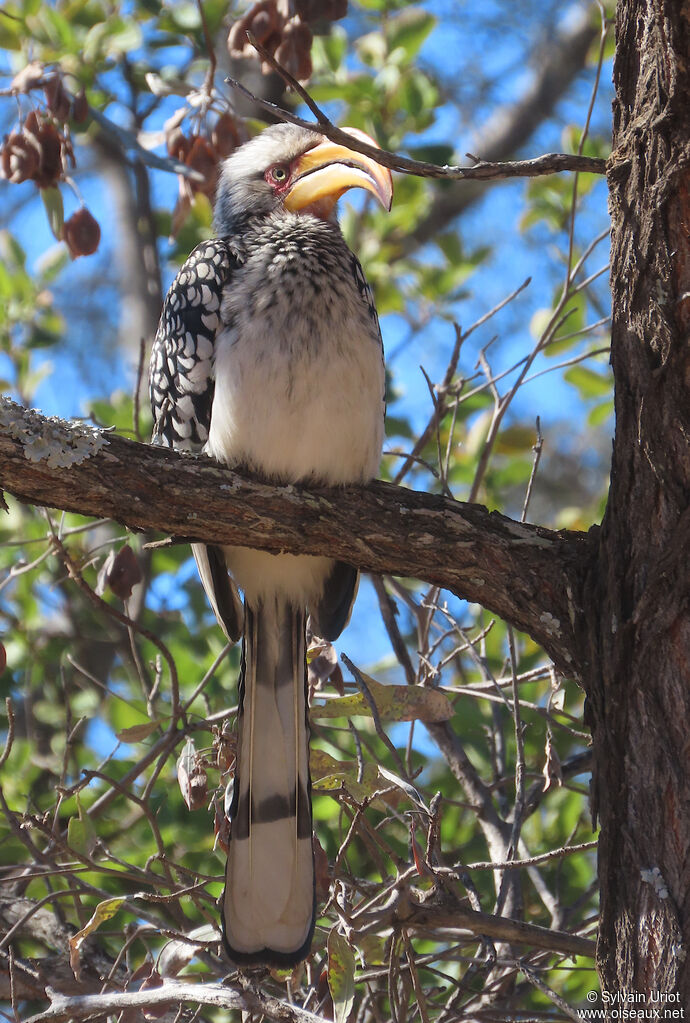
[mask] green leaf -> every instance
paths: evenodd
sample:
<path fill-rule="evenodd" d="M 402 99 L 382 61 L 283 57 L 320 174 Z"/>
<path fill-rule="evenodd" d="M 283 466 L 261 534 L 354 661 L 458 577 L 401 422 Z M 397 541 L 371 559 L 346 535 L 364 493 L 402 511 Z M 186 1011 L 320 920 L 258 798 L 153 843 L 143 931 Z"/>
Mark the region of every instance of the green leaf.
<path fill-rule="evenodd" d="M 21 50 L 24 44 L 22 32 L 24 28 L 23 21 L 18 18 L 15 21 L 14 18 L 0 16 L 0 46 L 3 50 L 14 51 Z"/>
<path fill-rule="evenodd" d="M 448 720 L 453 716 L 452 706 L 446 695 L 435 689 L 417 686 L 382 685 L 368 676 L 362 675 L 382 721 L 400 721 L 419 720 L 425 722 L 438 722 Z M 331 699 L 322 704 L 314 703 L 311 709 L 311 716 L 316 719 L 324 719 L 362 715 L 371 716 L 371 708 L 362 693 Z"/>
<path fill-rule="evenodd" d="M 57 240 L 61 240 L 64 223 L 64 210 L 62 194 L 57 186 L 40 190 L 51 231 Z"/>
<path fill-rule="evenodd" d="M 133 727 L 139 727 L 143 724 L 147 726 L 150 722 L 147 707 L 143 700 L 128 700 L 116 693 L 111 691 L 107 705 L 108 709 L 108 722 L 116 734 Z"/>
<path fill-rule="evenodd" d="M 68 823 L 68 845 L 77 852 L 88 856 L 93 852 L 98 840 L 94 826 L 89 817 L 84 811 L 78 793 L 76 797 L 78 813 L 78 817 L 71 817 Z"/>
<path fill-rule="evenodd" d="M 365 65 L 372 67 L 380 68 L 384 65 L 386 58 L 386 44 L 381 32 L 372 32 L 359 38 L 356 43 L 356 49 L 359 57 Z M 351 88 L 356 82 L 349 82 Z"/>
<path fill-rule="evenodd" d="M 59 275 L 69 262 L 69 254 L 67 249 L 62 246 L 53 246 L 44 253 L 39 259 L 37 265 L 37 271 L 43 284 L 52 283 Z"/>
<path fill-rule="evenodd" d="M 337 929 L 333 928 L 329 933 L 327 945 L 328 953 L 328 983 L 334 1007 L 334 1023 L 345 1023 L 348 1019 L 354 1003 L 355 989 L 354 979 L 355 969 L 355 959 L 353 950 L 345 938 L 338 933 Z"/>
<path fill-rule="evenodd" d="M 141 27 L 134 21 L 129 19 L 125 21 L 119 21 L 115 30 L 110 32 L 107 38 L 108 47 L 108 51 L 115 54 L 128 53 L 139 48 L 142 43 Z"/>
<path fill-rule="evenodd" d="M 391 52 L 400 48 L 404 51 L 407 61 L 411 61 L 416 55 L 436 24 L 436 19 L 433 15 L 418 8 L 412 8 L 403 12 L 391 21 L 387 31 L 388 43 Z"/>
<path fill-rule="evenodd" d="M 147 722 L 125 728 L 116 733 L 116 736 L 119 741 L 127 743 L 134 743 L 139 742 L 151 735 L 160 726 L 160 721 L 156 720 L 152 720 Z"/>
<path fill-rule="evenodd" d="M 98 22 L 89 29 L 84 41 L 84 59 L 88 62 L 100 59 L 106 55 L 117 55 L 135 50 L 141 46 L 142 39 L 140 26 L 134 21 L 121 19 L 116 17 L 104 22 Z"/>
<path fill-rule="evenodd" d="M 529 328 L 531 336 L 536 339 L 541 338 L 546 330 L 550 322 L 553 315 L 553 310 L 546 308 L 540 308 L 534 312 L 530 320 Z"/>
<path fill-rule="evenodd" d="M 77 40 L 69 21 L 58 11 L 48 4 L 41 4 L 37 15 L 29 20 L 29 24 L 36 40 L 65 53 L 72 53 L 77 47 Z"/>
<path fill-rule="evenodd" d="M 0 232 L 0 254 L 3 258 L 3 262 L 14 270 L 18 268 L 24 268 L 26 263 L 26 254 L 19 242 L 7 229 Z"/>
<path fill-rule="evenodd" d="M 604 424 L 614 413 L 614 404 L 612 399 L 608 399 L 594 406 L 590 411 L 587 418 L 588 424 L 593 427 L 598 427 Z"/>
<path fill-rule="evenodd" d="M 535 442 L 535 431 L 533 426 L 528 426 L 515 424 L 508 427 L 499 434 L 496 445 L 495 450 L 503 454 L 516 455 L 530 451 Z"/>
<path fill-rule="evenodd" d="M 198 7 L 195 3 L 177 4 L 171 9 L 171 13 L 176 26 L 184 31 L 192 31 L 201 27 L 201 21 Z"/>
<path fill-rule="evenodd" d="M 605 397 L 610 397 L 612 390 L 612 382 L 609 374 L 601 374 L 586 366 L 574 366 L 564 374 L 566 380 L 571 384 L 576 387 L 582 398 L 586 400 Z"/>
<path fill-rule="evenodd" d="M 346 54 L 347 48 L 347 35 L 343 29 L 338 26 L 334 26 L 328 36 L 321 37 L 317 37 L 314 46 L 320 46 L 323 58 L 332 72 L 336 72 L 340 67 Z"/>

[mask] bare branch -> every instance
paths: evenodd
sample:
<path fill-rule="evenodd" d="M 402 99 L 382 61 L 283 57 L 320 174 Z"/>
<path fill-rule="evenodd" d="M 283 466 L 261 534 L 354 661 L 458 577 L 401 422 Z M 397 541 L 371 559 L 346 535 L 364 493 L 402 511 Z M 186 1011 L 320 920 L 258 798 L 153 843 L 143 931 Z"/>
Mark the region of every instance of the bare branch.
<path fill-rule="evenodd" d="M 423 896 L 409 889 L 401 888 L 383 909 L 376 909 L 371 912 L 371 922 L 360 921 L 354 928 L 358 934 L 378 932 L 389 927 L 403 927 L 407 930 L 417 932 L 432 931 L 466 932 L 516 944 L 525 944 L 548 951 L 593 958 L 595 953 L 595 942 L 581 936 L 509 918 L 470 909 L 458 900 L 445 893 L 441 895 L 437 889 Z"/>
<path fill-rule="evenodd" d="M 66 997 L 47 990 L 52 999 L 50 1009 L 26 1019 L 26 1023 L 57 1023 L 126 1010 L 144 1009 L 153 1006 L 182 1004 L 188 1002 L 199 1005 L 208 1005 L 230 1010 L 255 1012 L 282 1023 L 323 1023 L 322 1017 L 251 989 L 241 991 L 219 984 L 202 984 L 166 980 L 163 986 L 136 992 L 110 992 L 102 994 Z"/>
<path fill-rule="evenodd" d="M 498 108 L 485 124 L 477 128 L 476 139 L 471 142 L 472 148 L 480 152 L 486 161 L 504 161 L 524 147 L 527 141 L 550 114 L 559 100 L 585 66 L 589 50 L 599 33 L 599 28 L 586 4 L 562 31 L 558 31 L 545 50 L 541 49 L 527 61 L 534 67 L 534 78 L 527 91 L 514 102 Z M 400 255 L 406 255 L 432 239 L 470 206 L 477 202 L 484 194 L 486 186 L 483 182 L 466 183 L 465 188 L 438 190 L 432 198 L 428 212 L 413 230 L 400 239 Z"/>
<path fill-rule="evenodd" d="M 232 77 L 227 77 L 225 81 L 244 96 L 278 119 L 312 130 L 337 143 L 368 156 L 382 165 L 398 172 L 437 179 L 456 180 L 491 180 L 518 177 L 533 177 L 565 171 L 587 172 L 601 174 L 607 173 L 605 159 L 586 157 L 580 154 L 548 154 L 528 160 L 492 163 L 470 156 L 474 164 L 470 167 L 440 165 L 408 158 L 370 145 L 335 126 L 300 82 L 276 60 L 274 56 L 248 32 L 250 41 L 265 62 L 275 70 L 305 103 L 317 121 L 311 122 L 297 116 L 274 103 L 256 96 L 241 83 Z"/>

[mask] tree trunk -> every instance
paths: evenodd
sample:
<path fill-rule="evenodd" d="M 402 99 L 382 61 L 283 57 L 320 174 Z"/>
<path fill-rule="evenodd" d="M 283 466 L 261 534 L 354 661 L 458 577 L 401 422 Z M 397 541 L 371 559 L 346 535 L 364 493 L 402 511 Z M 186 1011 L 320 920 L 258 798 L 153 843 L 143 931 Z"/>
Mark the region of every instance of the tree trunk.
<path fill-rule="evenodd" d="M 613 147 L 609 173 L 612 224 L 613 362 L 616 385 L 616 427 L 609 503 L 601 531 L 599 561 L 591 573 L 583 602 L 587 634 L 583 650 L 595 758 L 594 809 L 601 821 L 600 853 L 601 919 L 598 953 L 602 992 L 640 992 L 652 1001 L 658 991 L 672 995 L 669 1007 L 690 1006 L 690 853 L 690 606 L 689 602 L 690 496 L 690 214 L 688 150 L 690 135 L 690 3 L 686 0 L 618 0 Z"/>

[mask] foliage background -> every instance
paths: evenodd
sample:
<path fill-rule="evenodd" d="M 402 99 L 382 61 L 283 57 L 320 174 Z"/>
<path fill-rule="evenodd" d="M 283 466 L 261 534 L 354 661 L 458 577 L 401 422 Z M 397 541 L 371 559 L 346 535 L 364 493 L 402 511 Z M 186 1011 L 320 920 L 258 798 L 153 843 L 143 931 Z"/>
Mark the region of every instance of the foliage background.
<path fill-rule="evenodd" d="M 324 908 L 306 969 L 263 979 L 267 988 L 331 1018 L 390 1019 L 569 1019 L 597 984 L 591 962 L 432 926 L 391 938 L 386 904 L 396 883 L 496 914 L 592 937 L 597 920 L 594 850 L 564 851 L 594 840 L 587 802 L 589 759 L 582 696 L 533 643 L 475 607 L 408 579 L 363 584 L 354 619 L 336 647 L 381 684 L 419 687 L 418 719 L 405 724 L 402 694 L 379 706 L 391 740 L 385 743 L 364 700 L 357 715 L 314 713 L 314 814 L 329 866 L 320 865 Z M 228 739 L 219 733 L 235 712 L 238 650 L 226 651 L 184 547 L 150 550 L 115 526 L 35 511 L 11 501 L 0 523 L 0 617 L 8 663 L 0 682 L 13 726 L 1 777 L 0 898 L 47 906 L 58 929 L 81 929 L 104 899 L 119 897 L 82 948 L 82 990 L 98 990 L 94 951 L 107 957 L 110 988 L 136 987 L 182 973 L 210 981 L 229 972 L 213 941 L 224 856 L 213 848 L 213 796 L 222 797 Z M 388 434 L 381 476 L 552 526 L 586 529 L 602 514 L 611 430 L 605 185 L 589 174 L 478 186 L 398 176 L 391 216 L 356 197 L 341 212 L 342 227 L 374 286 L 389 360 Z M 227 26 L 244 8 L 207 0 L 203 10 L 218 62 L 212 106 L 207 101 L 208 41 L 195 3 L 13 0 L 0 11 L 5 89 L 0 115 L 8 134 L 43 100 L 41 90 L 11 96 L 12 76 L 31 59 L 61 71 L 72 93 L 84 88 L 94 115 L 83 125 L 72 124 L 77 166 L 59 186 L 68 217 L 83 199 L 102 226 L 99 252 L 74 262 L 49 232 L 45 201 L 33 184 L 0 182 L 2 221 L 0 277 L 0 373 L 5 392 L 50 414 L 79 415 L 145 439 L 151 426 L 140 377 L 140 340 L 151 341 L 165 287 L 192 246 L 211 232 L 211 203 L 200 193 L 170 240 L 179 183 L 174 172 L 151 166 L 151 153 L 165 156 L 164 123 L 184 107 L 183 131 L 206 134 L 227 110 L 246 133 L 256 130 L 259 118 L 221 84 L 229 69 L 261 95 L 291 103 L 279 79 L 226 54 Z M 359 0 L 342 20 L 317 22 L 310 92 L 338 123 L 362 127 L 387 148 L 445 164 L 472 154 L 503 159 L 559 151 L 607 155 L 611 41 L 601 41 L 602 9 L 555 3 L 423 3 Z M 0 947 L 19 961 L 65 956 L 64 933 L 38 933 L 36 909 Z M 190 812 L 175 781 L 175 763 L 190 737 L 209 784 L 203 806 Z M 143 579 L 124 602 L 109 585 L 105 559 L 127 542 L 134 551 Z M 3 990 L 8 1018 L 25 1018 L 42 1004 L 26 994 Z M 314 685 L 333 699 L 333 650 L 313 665 Z M 186 716 L 171 719 L 170 670 L 159 644 L 173 659 Z M 448 723 L 423 723 L 437 690 L 451 701 Z M 535 864 L 506 871 L 490 865 L 558 852 Z M 358 692 L 356 674 L 344 669 L 344 694 Z M 199 1009 L 197 1019 L 224 1019 L 219 1010 Z"/>

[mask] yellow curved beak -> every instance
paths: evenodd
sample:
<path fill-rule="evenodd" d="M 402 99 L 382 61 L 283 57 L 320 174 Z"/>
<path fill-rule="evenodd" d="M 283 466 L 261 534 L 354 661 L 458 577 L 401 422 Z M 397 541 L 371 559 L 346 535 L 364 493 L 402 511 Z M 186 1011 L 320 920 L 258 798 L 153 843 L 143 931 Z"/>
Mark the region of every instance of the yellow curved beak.
<path fill-rule="evenodd" d="M 353 187 L 361 187 L 374 194 L 387 211 L 391 209 L 393 194 L 392 172 L 372 159 L 326 139 L 301 157 L 296 166 L 297 178 L 285 196 L 284 205 L 290 211 L 297 212 L 317 203 L 327 203 L 331 209 L 344 192 Z M 343 128 L 345 132 L 379 149 L 377 143 L 362 131 L 354 128 Z"/>

